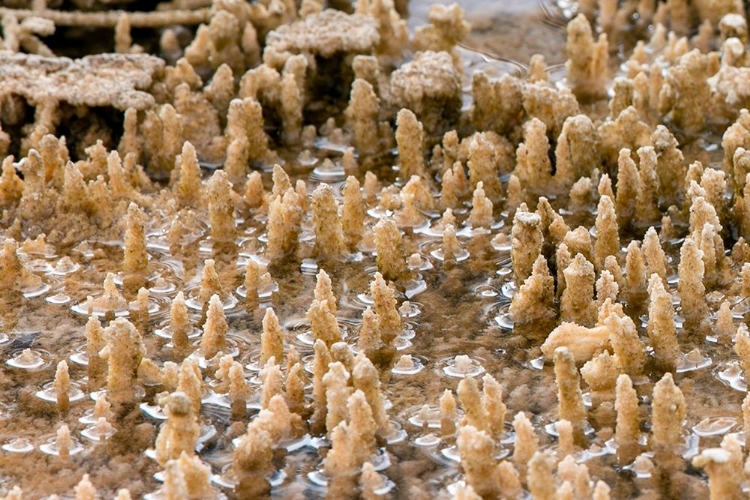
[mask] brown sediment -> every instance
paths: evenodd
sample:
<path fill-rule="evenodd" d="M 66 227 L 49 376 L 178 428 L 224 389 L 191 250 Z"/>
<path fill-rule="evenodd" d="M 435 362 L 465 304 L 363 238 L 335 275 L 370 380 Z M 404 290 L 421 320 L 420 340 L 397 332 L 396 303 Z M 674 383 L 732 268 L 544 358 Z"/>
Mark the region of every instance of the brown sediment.
<path fill-rule="evenodd" d="M 740 318 L 750 295 L 749 140 L 746 20 L 736 5 L 580 2 L 574 19 L 562 11 L 543 32 L 526 6 L 449 7 L 412 2 L 415 14 L 428 20 L 409 34 L 401 1 L 332 2 L 330 10 L 317 0 L 248 3 L 175 0 L 153 12 L 117 11 L 142 7 L 102 0 L 64 6 L 53 0 L 3 9 L 3 81 L 0 195 L 0 308 L 8 362 L 0 375 L 6 445 L 18 435 L 36 443 L 54 421 L 62 462 L 28 454 L 9 454 L 2 497 L 16 481 L 32 498 L 69 493 L 88 471 L 75 495 L 111 497 L 141 497 L 160 488 L 151 476 L 163 468 L 166 483 L 157 495 L 178 498 L 244 497 L 309 495 L 316 472 L 329 473 L 329 497 L 383 496 L 440 497 L 456 482 L 456 496 L 566 498 L 699 497 L 734 498 L 741 473 L 735 441 L 702 438 L 694 460 L 710 477 L 693 474 L 682 454 L 683 439 L 708 418 L 738 417 L 741 397 L 731 390 L 747 380 L 748 336 Z M 158 463 L 141 454 L 174 430 L 174 413 L 158 433 L 151 409 L 164 394 L 184 393 L 189 412 L 217 434 L 204 448 Z M 515 37 L 530 47 L 542 39 L 546 54 L 532 57 L 528 74 L 505 74 L 512 64 L 474 51 L 513 47 Z M 409 441 L 441 439 L 428 455 L 457 444 L 462 466 L 446 476 L 444 465 L 393 441 L 402 427 Z M 91 411 L 107 446 L 82 441 L 84 462 L 76 458 L 77 420 Z M 58 409 L 26 403 L 54 368 Z M 332 446 L 314 455 L 287 445 L 309 429 L 314 441 L 327 433 Z M 105 43 L 79 44 L 83 25 L 106 31 Z M 452 369 L 485 371 L 488 376 L 451 382 Z M 515 415 L 516 442 L 503 440 L 507 411 Z M 209 486 L 208 475 L 221 475 L 235 490 Z M 598 453 L 614 435 L 618 458 Z M 283 468 L 290 479 L 274 487 L 267 479 Z M 107 396 L 90 403 L 87 393 L 104 388 L 106 370 Z M 656 383 L 651 405 L 640 404 L 664 372 L 677 373 Z M 116 50 L 78 60 L 54 56 Z M 557 445 L 540 431 L 548 424 L 556 425 Z M 581 393 L 590 393 L 591 409 L 582 411 Z M 641 429 L 651 432 L 650 445 L 642 447 Z M 86 388 L 81 403 L 65 398 Z M 250 383 L 259 364 L 262 387 Z M 383 453 L 391 467 L 375 471 Z M 587 467 L 574 463 L 578 452 L 585 454 Z M 323 268 L 314 287 L 310 270 Z M 233 453 L 228 443 L 244 433 Z M 561 387 L 556 401 L 552 371 Z M 554 369 L 548 361 L 563 347 Z M 202 324 L 203 339 L 190 340 Z M 37 363 L 39 371 L 15 367 Z"/>

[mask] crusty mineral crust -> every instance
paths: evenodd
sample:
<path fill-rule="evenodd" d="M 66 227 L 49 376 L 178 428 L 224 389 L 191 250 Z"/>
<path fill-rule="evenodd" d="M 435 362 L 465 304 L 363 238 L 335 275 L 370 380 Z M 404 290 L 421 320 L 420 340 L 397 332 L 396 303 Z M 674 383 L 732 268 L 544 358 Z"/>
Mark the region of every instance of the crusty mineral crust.
<path fill-rule="evenodd" d="M 36 17 L 51 20 L 57 26 L 84 26 L 90 28 L 115 28 L 125 11 L 112 10 L 105 12 L 95 12 L 67 11 L 51 9 L 36 10 L 0 8 L 0 17 L 11 13 L 20 20 L 32 17 Z M 187 10 L 156 12 L 128 12 L 130 27 L 135 28 L 158 28 L 166 26 L 183 24 L 194 25 L 208 21 L 210 17 L 210 9 L 198 9 L 194 10 Z M 106 0 L 101 3 L 110 3 Z"/>
<path fill-rule="evenodd" d="M 454 99 L 460 99 L 460 75 L 454 66 L 449 52 L 441 52 L 427 51 L 416 54 L 414 60 L 403 65 L 393 72 L 390 79 L 392 100 L 392 104 L 397 108 L 410 108 L 420 117 L 436 104 L 455 104 Z"/>
<path fill-rule="evenodd" d="M 90 107 L 111 106 L 123 112 L 129 108 L 143 110 L 151 108 L 155 103 L 154 97 L 145 90 L 151 85 L 155 74 L 164 68 L 164 61 L 157 57 L 141 54 L 98 54 L 75 60 L 64 58 L 53 58 L 2 51 L 0 55 L 0 95 L 18 95 L 35 104 L 51 99 L 77 106 L 81 105 Z"/>
<path fill-rule="evenodd" d="M 302 20 L 282 26 L 273 31 L 267 36 L 264 57 L 265 62 L 278 61 L 284 61 L 295 54 L 304 54 L 319 55 L 323 57 L 331 57 L 337 53 L 369 54 L 381 40 L 377 27 L 377 22 L 371 17 L 359 14 L 347 14 L 339 10 L 327 9 L 319 13 L 308 16 Z"/>

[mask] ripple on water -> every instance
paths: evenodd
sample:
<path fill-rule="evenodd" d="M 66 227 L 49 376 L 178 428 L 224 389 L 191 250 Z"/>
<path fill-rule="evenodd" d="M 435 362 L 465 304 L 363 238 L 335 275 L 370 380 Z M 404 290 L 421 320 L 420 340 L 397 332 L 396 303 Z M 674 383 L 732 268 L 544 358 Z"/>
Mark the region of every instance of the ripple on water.
<path fill-rule="evenodd" d="M 403 355 L 391 370 L 394 375 L 414 375 L 420 372 L 424 369 L 424 363 L 419 358 L 408 355 Z"/>
<path fill-rule="evenodd" d="M 48 455 L 56 456 L 60 456 L 60 449 L 57 444 L 57 436 L 52 436 L 47 438 L 39 447 L 40 451 Z M 70 456 L 75 455 L 84 451 L 83 445 L 75 438 L 71 437 L 68 452 Z"/>
<path fill-rule="evenodd" d="M 198 286 L 192 286 L 184 290 L 185 296 L 185 303 L 189 309 L 197 311 L 202 311 L 204 307 L 204 302 L 200 299 L 199 294 L 200 290 Z M 222 308 L 226 313 L 235 309 L 239 304 L 238 298 L 229 292 L 225 298 L 221 299 Z"/>
<path fill-rule="evenodd" d="M 737 419 L 733 417 L 715 417 L 713 418 L 706 418 L 699 423 L 692 427 L 692 431 L 697 435 L 701 437 L 708 437 L 722 435 L 730 431 L 737 423 Z"/>
<path fill-rule="evenodd" d="M 697 348 L 686 354 L 681 354 L 678 359 L 676 365 L 676 373 L 682 373 L 699 370 L 711 366 L 712 362 L 711 358 L 702 354 Z"/>
<path fill-rule="evenodd" d="M 445 262 L 445 253 L 441 244 L 429 252 L 430 256 L 440 261 L 441 262 Z M 460 248 L 454 256 L 454 262 L 459 263 L 469 259 L 470 254 L 468 250 Z"/>
<path fill-rule="evenodd" d="M 51 265 L 48 271 L 48 274 L 54 276 L 63 276 L 67 275 L 72 274 L 79 270 L 81 266 L 77 263 L 73 262 L 69 257 L 65 256 L 58 261 L 52 266 Z"/>
<path fill-rule="evenodd" d="M 21 287 L 21 291 L 24 297 L 28 299 L 33 298 L 39 297 L 45 294 L 51 289 L 51 285 L 47 283 L 43 282 L 39 282 L 31 285 Z"/>
<path fill-rule="evenodd" d="M 341 164 L 332 162 L 330 160 L 326 161 L 324 160 L 321 164 L 315 167 L 310 175 L 310 180 L 325 183 L 332 183 L 344 181 L 346 177 L 346 171 Z"/>
<path fill-rule="evenodd" d="M 113 427 L 109 426 L 101 426 L 93 425 L 82 430 L 81 435 L 87 439 L 96 443 L 100 443 L 113 436 L 116 431 Z"/>
<path fill-rule="evenodd" d="M 747 392 L 747 386 L 742 369 L 738 361 L 727 361 L 719 364 L 714 372 L 714 374 L 718 380 L 735 390 L 742 392 Z"/>
<path fill-rule="evenodd" d="M 34 446 L 30 440 L 26 438 L 19 437 L 11 440 L 3 445 L 2 448 L 5 451 L 10 453 L 21 454 L 30 453 L 35 449 Z"/>
<path fill-rule="evenodd" d="M 72 299 L 71 297 L 63 292 L 58 292 L 57 294 L 46 297 L 45 300 L 48 303 L 54 305 L 64 305 L 70 303 Z"/>
<path fill-rule="evenodd" d="M 441 367 L 442 372 L 447 376 L 456 378 L 475 377 L 482 375 L 485 371 L 485 370 L 481 363 L 483 361 L 479 358 L 473 358 L 467 355 L 456 355 L 437 362 L 437 365 Z"/>
<path fill-rule="evenodd" d="M 58 395 L 56 390 L 53 386 L 53 382 L 49 382 L 43 386 L 43 388 L 35 393 L 35 396 L 41 400 L 48 402 L 57 403 L 57 399 Z M 69 402 L 71 403 L 81 401 L 85 399 L 85 395 L 84 391 L 80 389 L 76 383 L 72 383 L 70 392 L 68 394 Z"/>
<path fill-rule="evenodd" d="M 528 73 L 527 67 L 521 63 L 479 50 L 461 44 L 455 49 L 459 52 L 463 67 L 462 94 L 463 94 L 462 105 L 462 110 L 469 110 L 473 104 L 472 93 L 472 83 L 474 74 L 480 72 L 484 73 L 491 81 L 496 80 L 506 75 L 522 77 Z"/>
<path fill-rule="evenodd" d="M 25 349 L 19 352 L 18 352 L 11 358 L 6 361 L 6 364 L 14 368 L 24 370 L 36 370 L 44 368 L 52 364 L 46 360 L 50 358 L 49 353 L 39 350 Z"/>

